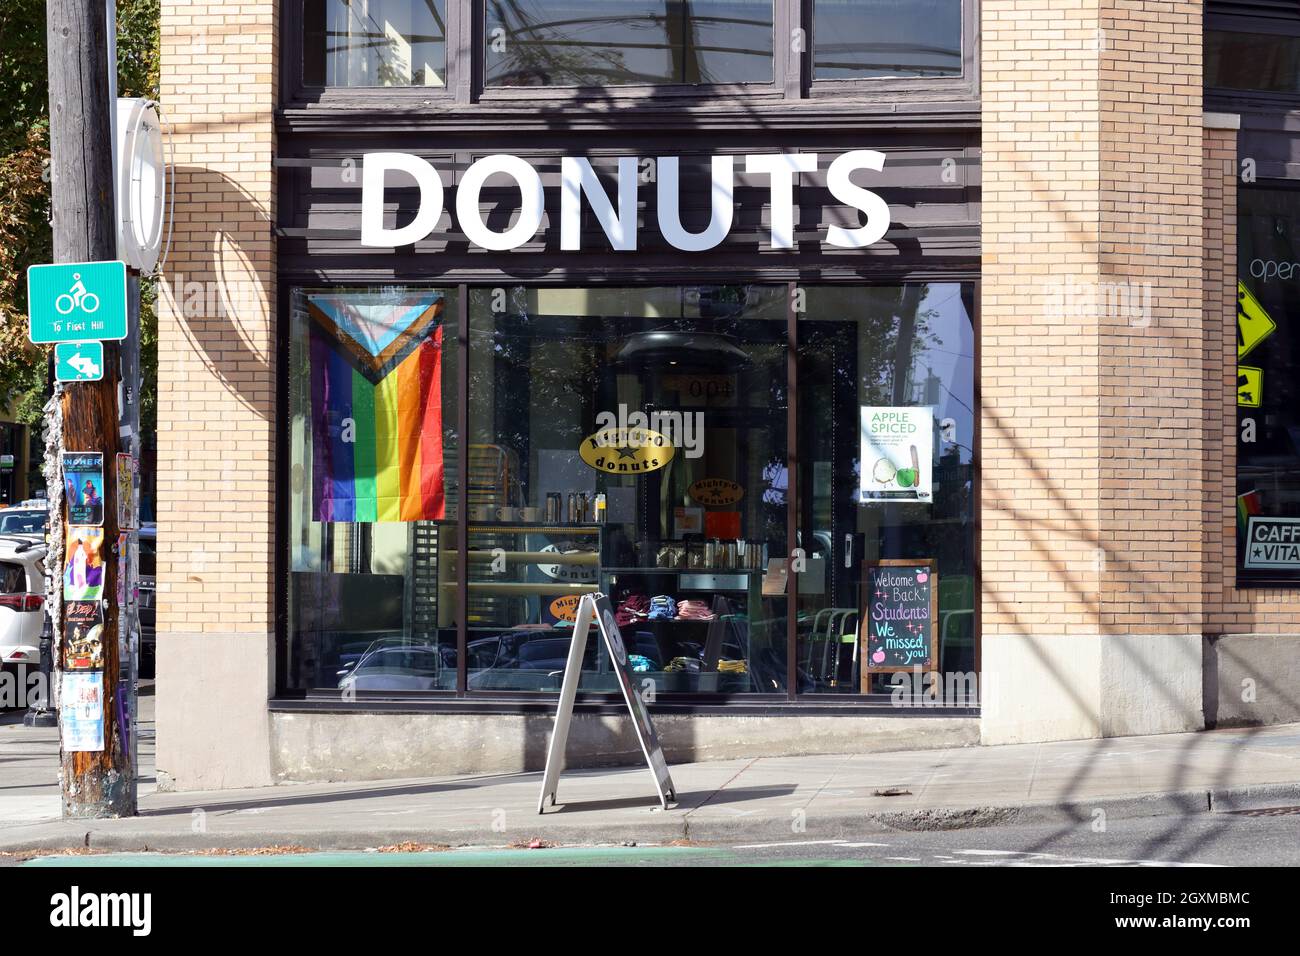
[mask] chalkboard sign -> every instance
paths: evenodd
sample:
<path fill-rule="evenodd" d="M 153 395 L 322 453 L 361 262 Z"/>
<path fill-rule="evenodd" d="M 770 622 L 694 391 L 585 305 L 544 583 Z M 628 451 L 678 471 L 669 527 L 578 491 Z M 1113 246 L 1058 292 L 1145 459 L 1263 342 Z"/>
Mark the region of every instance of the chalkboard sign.
<path fill-rule="evenodd" d="M 870 674 L 910 671 L 915 667 L 929 672 L 938 668 L 936 611 L 937 607 L 938 582 L 933 559 L 863 561 L 863 594 L 865 609 L 861 616 L 862 692 L 869 692 Z"/>

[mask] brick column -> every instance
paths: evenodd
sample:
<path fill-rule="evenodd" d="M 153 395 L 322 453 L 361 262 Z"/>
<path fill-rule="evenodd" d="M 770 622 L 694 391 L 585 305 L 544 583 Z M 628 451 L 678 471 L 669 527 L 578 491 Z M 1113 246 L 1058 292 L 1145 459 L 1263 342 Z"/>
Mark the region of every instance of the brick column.
<path fill-rule="evenodd" d="M 1202 459 L 1202 2 L 1107 0 L 1068 5 L 1052 0 L 984 0 L 982 7 L 983 144 L 982 429 L 984 739 L 987 743 L 1178 731 L 1201 727 Z"/>
<path fill-rule="evenodd" d="M 274 640 L 275 288 L 273 147 L 278 31 L 276 0 L 162 0 L 161 100 L 174 136 L 176 180 L 175 235 L 159 302 L 157 646 L 158 650 L 157 761 L 159 787 L 179 789 L 270 784 L 267 701 L 273 687 Z"/>

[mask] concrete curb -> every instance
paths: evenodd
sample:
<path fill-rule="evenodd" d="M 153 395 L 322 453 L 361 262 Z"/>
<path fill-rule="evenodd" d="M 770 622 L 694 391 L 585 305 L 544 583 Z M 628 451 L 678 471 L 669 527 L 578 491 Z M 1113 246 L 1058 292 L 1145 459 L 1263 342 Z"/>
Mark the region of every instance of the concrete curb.
<path fill-rule="evenodd" d="M 1229 812 L 1262 809 L 1286 806 L 1300 806 L 1300 783 L 1283 783 L 1279 784 L 1260 784 L 1241 788 L 1217 789 L 1210 791 L 1211 810 L 1215 812 Z"/>
<path fill-rule="evenodd" d="M 1097 821 L 1162 816 L 1186 817 L 1209 813 L 1300 804 L 1300 784 L 1296 783 L 1116 796 L 1083 801 L 974 807 L 942 807 L 813 815 L 802 818 L 704 818 L 695 811 L 653 819 L 566 823 L 557 812 L 529 818 L 529 822 L 502 832 L 489 826 L 352 829 L 323 828 L 223 831 L 217 826 L 206 831 L 142 829 L 129 825 L 56 821 L 23 825 L 6 834 L 0 830 L 0 852 L 86 849 L 121 852 L 238 849 L 294 845 L 316 850 L 360 850 L 403 843 L 496 846 L 538 838 L 559 844 L 662 843 L 683 839 L 701 843 L 778 842 L 793 839 L 843 839 L 900 832 L 941 831 L 1016 825 L 1092 825 Z"/>

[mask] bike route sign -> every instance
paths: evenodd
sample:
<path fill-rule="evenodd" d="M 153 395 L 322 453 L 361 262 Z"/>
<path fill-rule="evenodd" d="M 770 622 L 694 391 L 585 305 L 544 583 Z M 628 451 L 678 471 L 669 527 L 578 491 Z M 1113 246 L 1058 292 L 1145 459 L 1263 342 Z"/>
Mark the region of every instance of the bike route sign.
<path fill-rule="evenodd" d="M 103 343 L 99 341 L 60 343 L 55 344 L 55 361 L 56 381 L 63 382 L 95 381 L 102 380 L 104 373 Z"/>
<path fill-rule="evenodd" d="M 121 340 L 127 335 L 127 304 L 126 267 L 123 261 L 39 265 L 28 267 L 28 286 L 29 338 L 36 344 L 98 340 Z"/>

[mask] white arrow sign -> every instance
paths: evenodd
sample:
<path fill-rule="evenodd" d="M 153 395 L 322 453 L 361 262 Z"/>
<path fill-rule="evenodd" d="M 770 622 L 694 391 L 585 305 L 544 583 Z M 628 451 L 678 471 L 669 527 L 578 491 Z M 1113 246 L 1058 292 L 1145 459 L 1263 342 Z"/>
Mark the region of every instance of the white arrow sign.
<path fill-rule="evenodd" d="M 100 374 L 100 368 L 92 359 L 79 353 L 77 353 L 68 360 L 67 364 L 78 371 L 82 375 L 88 378 L 97 378 Z"/>

